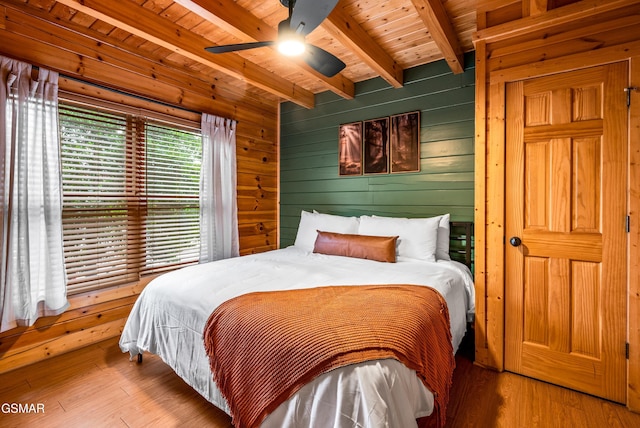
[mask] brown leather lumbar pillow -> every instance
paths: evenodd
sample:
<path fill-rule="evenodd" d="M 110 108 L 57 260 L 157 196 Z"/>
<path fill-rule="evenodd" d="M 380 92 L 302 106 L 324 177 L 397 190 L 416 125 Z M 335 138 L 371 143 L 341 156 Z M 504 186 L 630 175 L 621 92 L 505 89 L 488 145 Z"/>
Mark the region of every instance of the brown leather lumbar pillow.
<path fill-rule="evenodd" d="M 384 262 L 396 263 L 396 242 L 399 236 L 375 236 L 338 233 L 319 231 L 315 243 L 313 252 L 317 253 L 367 259 Z"/>

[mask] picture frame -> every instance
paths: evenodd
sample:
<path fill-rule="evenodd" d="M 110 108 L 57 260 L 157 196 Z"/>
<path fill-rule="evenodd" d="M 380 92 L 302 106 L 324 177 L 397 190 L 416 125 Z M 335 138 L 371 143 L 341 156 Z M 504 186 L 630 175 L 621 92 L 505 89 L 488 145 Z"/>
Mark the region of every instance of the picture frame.
<path fill-rule="evenodd" d="M 363 122 L 363 162 L 364 174 L 385 174 L 389 172 L 389 117 L 383 117 Z"/>
<path fill-rule="evenodd" d="M 338 150 L 339 154 L 339 176 L 347 176 L 362 175 L 362 121 L 339 125 L 339 146 Z"/>
<path fill-rule="evenodd" d="M 390 173 L 413 172 L 420 172 L 420 111 L 411 112 L 390 116 Z"/>

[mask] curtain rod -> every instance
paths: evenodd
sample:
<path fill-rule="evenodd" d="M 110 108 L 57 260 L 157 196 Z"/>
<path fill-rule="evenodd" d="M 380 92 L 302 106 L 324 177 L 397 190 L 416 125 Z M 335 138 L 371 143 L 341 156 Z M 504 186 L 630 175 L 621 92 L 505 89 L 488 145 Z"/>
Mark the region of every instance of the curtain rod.
<path fill-rule="evenodd" d="M 139 99 L 147 102 L 151 102 L 159 104 L 167 107 L 174 108 L 190 113 L 197 114 L 202 114 L 202 112 L 197 111 L 185 108 L 186 107 L 172 105 L 168 103 L 144 97 L 136 94 L 132 94 L 124 91 L 81 79 L 61 73 L 59 73 L 60 76 L 74 81 L 89 85 L 112 92 L 118 94 L 127 96 Z M 36 65 L 32 65 L 32 72 L 34 71 L 39 72 L 40 67 Z"/>
<path fill-rule="evenodd" d="M 79 82 L 86 84 L 118 94 L 127 96 L 139 99 L 146 102 L 150 102 L 184 111 L 189 113 L 201 115 L 203 112 L 190 109 L 180 106 L 173 105 L 168 103 L 152 99 L 142 96 L 136 94 L 132 94 L 124 91 L 99 84 L 93 82 L 89 82 L 64 74 L 60 74 L 62 77 Z M 240 120 L 228 118 L 239 124 Z"/>
<path fill-rule="evenodd" d="M 70 76 L 63 74 L 61 74 L 62 77 L 86 84 L 118 94 L 124 95 L 142 100 L 147 102 L 151 102 L 159 104 L 167 107 L 174 108 L 190 113 L 197 114 L 202 114 L 202 112 L 197 111 L 186 108 L 181 106 L 177 106 L 164 102 L 152 99 L 142 96 L 136 94 L 132 94 L 124 91 L 99 84 L 93 82 L 89 82 Z"/>
<path fill-rule="evenodd" d="M 104 85 L 80 79 L 75 77 L 60 73 L 60 76 L 78 82 L 89 85 L 112 92 L 118 94 L 127 96 L 139 99 L 146 102 L 151 102 L 171 108 L 173 108 L 184 111 L 188 113 L 196 114 L 200 115 L 204 113 L 203 112 L 190 109 L 180 106 L 173 105 L 168 103 L 152 99 L 142 96 L 136 94 L 132 94 L 121 90 L 112 88 Z M 36 65 L 32 65 L 32 71 L 39 71 L 40 67 Z M 239 124 L 240 120 L 228 118 Z"/>

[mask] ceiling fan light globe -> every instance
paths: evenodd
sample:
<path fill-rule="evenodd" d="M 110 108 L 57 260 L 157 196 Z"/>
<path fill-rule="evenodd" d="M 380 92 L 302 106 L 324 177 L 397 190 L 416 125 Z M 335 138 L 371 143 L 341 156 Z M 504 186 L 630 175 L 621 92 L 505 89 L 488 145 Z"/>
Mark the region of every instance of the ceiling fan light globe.
<path fill-rule="evenodd" d="M 304 53 L 306 49 L 304 43 L 298 40 L 292 39 L 282 40 L 278 42 L 277 47 L 278 51 L 282 54 L 286 56 L 298 56 Z"/>

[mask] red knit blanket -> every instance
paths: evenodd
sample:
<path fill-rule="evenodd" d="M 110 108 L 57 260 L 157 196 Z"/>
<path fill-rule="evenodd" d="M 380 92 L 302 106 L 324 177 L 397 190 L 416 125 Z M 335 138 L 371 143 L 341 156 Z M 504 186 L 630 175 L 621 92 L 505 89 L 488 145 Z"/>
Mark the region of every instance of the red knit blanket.
<path fill-rule="evenodd" d="M 435 398 L 434 413 L 436 425 L 443 426 L 455 362 L 452 347 L 447 306 L 441 295 L 430 287 L 411 285 L 374 285 L 370 286 L 335 286 L 285 291 L 251 293 L 229 300 L 218 307 L 209 318 L 204 333 L 204 340 L 215 382 L 229 405 L 234 426 L 238 428 L 256 428 L 268 414 L 314 377 L 335 368 L 372 359 L 394 358 L 414 370 Z"/>

